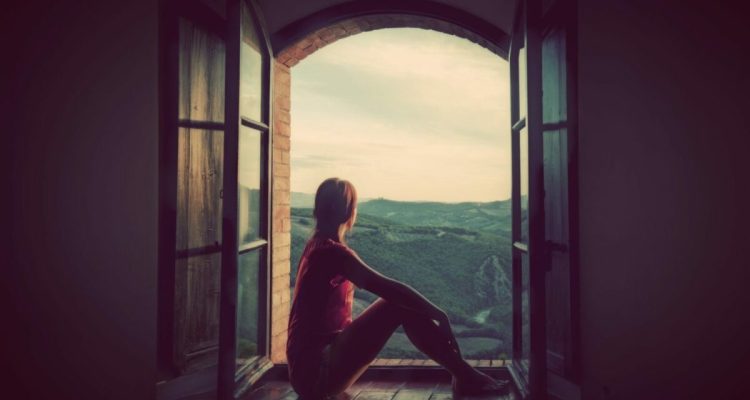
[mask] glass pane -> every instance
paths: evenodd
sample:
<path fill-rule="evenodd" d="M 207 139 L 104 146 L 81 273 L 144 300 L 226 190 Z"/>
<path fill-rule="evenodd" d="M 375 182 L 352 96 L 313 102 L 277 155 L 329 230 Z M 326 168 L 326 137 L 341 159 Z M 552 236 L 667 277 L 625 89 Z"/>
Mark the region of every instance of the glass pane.
<path fill-rule="evenodd" d="M 519 50 L 518 60 L 519 92 L 519 120 L 527 115 L 527 108 L 528 104 L 527 95 L 527 87 L 526 52 L 526 48 L 524 47 Z"/>
<path fill-rule="evenodd" d="M 249 8 L 245 1 L 241 1 L 242 19 L 242 43 L 240 53 L 241 60 L 240 81 L 240 115 L 256 121 L 264 122 L 261 117 L 262 83 L 263 48 Z"/>
<path fill-rule="evenodd" d="M 238 272 L 238 291 L 237 314 L 237 337 L 236 360 L 237 369 L 259 354 L 258 341 L 259 297 L 259 268 L 261 264 L 261 255 L 262 249 L 239 255 Z"/>
<path fill-rule="evenodd" d="M 238 187 L 238 204 L 239 208 L 238 213 L 239 243 L 242 245 L 266 236 L 261 230 L 261 193 L 260 189 L 263 157 L 261 135 L 259 131 L 243 126 L 241 126 L 239 134 Z"/>
<path fill-rule="evenodd" d="M 529 290 L 530 274 L 528 253 L 521 253 L 521 260 L 522 290 L 521 297 L 522 301 L 521 308 L 522 315 L 521 340 L 521 346 L 522 354 L 519 358 L 522 368 L 528 371 L 528 367 L 530 354 L 530 312 L 529 303 L 530 295 Z"/>
<path fill-rule="evenodd" d="M 181 19 L 179 25 L 179 119 L 202 121 L 223 122 L 224 118 L 225 52 L 224 42 L 218 37 L 201 29 L 189 21 Z"/>
<path fill-rule="evenodd" d="M 528 212 L 529 175 L 528 148 L 528 130 L 525 126 L 519 133 L 519 161 L 520 187 L 521 219 L 521 241 L 528 244 L 528 233 L 529 229 Z"/>
<path fill-rule="evenodd" d="M 195 250 L 218 245 L 221 241 L 222 201 L 221 196 L 223 180 L 223 132 L 197 129 L 180 128 L 178 132 L 178 144 L 176 249 L 180 251 Z"/>
<path fill-rule="evenodd" d="M 542 48 L 542 75 L 543 97 L 543 123 L 550 123 L 564 122 L 567 118 L 567 111 L 566 106 L 567 102 L 566 77 L 565 43 L 564 31 L 558 29 L 551 32 L 543 39 Z"/>
<path fill-rule="evenodd" d="M 175 313 L 175 361 L 182 372 L 188 372 L 216 364 L 218 343 L 220 271 L 221 267 L 221 232 L 222 210 L 223 132 L 182 128 L 178 132 L 177 206 L 176 216 Z"/>

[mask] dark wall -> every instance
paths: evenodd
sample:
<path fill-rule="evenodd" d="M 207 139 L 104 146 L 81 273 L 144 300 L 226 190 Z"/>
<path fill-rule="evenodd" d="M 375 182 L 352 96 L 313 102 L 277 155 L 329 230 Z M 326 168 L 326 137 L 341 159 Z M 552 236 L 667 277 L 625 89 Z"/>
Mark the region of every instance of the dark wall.
<path fill-rule="evenodd" d="M 158 116 L 157 87 L 157 1 L 79 2 L 62 1 L 4 5 L 3 18 L 4 68 L 10 110 L 5 127 L 6 164 L 11 186 L 9 226 L 11 250 L 6 254 L 10 267 L 4 270 L 3 305 L 7 307 L 2 330 L 9 338 L 3 341 L 4 382 L 0 397 L 18 399 L 145 399 L 153 397 L 155 381 L 157 226 Z"/>
<path fill-rule="evenodd" d="M 748 286 L 748 184 L 750 180 L 747 151 L 749 129 L 747 17 L 726 2 L 613 1 L 585 0 L 579 1 L 579 47 L 581 262 L 584 399 L 648 399 L 731 398 L 748 394 L 738 385 L 748 380 L 750 305 Z"/>

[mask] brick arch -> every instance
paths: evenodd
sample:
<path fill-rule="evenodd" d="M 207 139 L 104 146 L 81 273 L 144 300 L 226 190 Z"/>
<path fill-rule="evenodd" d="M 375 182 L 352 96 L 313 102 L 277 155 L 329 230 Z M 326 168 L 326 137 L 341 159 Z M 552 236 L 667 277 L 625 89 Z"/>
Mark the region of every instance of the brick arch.
<path fill-rule="evenodd" d="M 287 67 L 292 67 L 309 55 L 321 48 L 338 40 L 358 33 L 380 29 L 391 28 L 418 28 L 432 30 L 466 39 L 487 49 L 502 58 L 507 58 L 507 52 L 504 43 L 497 43 L 488 39 L 473 31 L 456 24 L 432 17 L 406 14 L 376 14 L 352 17 L 329 25 L 314 31 L 288 45 L 279 51 L 275 60 Z"/>

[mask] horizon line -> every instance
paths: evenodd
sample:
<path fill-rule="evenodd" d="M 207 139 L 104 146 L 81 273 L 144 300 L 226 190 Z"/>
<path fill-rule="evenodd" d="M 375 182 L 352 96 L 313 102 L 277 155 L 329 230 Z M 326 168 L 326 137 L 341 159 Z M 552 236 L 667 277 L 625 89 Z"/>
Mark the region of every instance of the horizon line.
<path fill-rule="evenodd" d="M 362 203 L 374 200 L 384 200 L 401 202 L 420 203 L 436 203 L 451 204 L 474 203 L 487 203 L 508 201 L 512 200 L 511 196 L 505 199 L 497 200 L 475 200 L 453 201 L 429 200 L 401 200 L 384 197 L 362 197 L 358 203 Z M 290 191 L 291 194 L 300 194 L 307 195 L 312 197 L 316 194 L 304 192 Z"/>

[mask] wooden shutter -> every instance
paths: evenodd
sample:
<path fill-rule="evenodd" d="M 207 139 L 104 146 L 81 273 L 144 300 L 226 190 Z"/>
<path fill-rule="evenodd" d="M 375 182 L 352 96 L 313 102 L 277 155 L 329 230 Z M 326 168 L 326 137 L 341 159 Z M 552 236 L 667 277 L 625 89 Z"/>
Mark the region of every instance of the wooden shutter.
<path fill-rule="evenodd" d="M 183 374 L 216 365 L 218 360 L 219 318 L 219 281 L 221 268 L 224 150 L 225 126 L 224 122 L 225 68 L 225 46 L 220 26 L 213 25 L 185 10 L 177 18 L 178 84 L 176 126 L 176 201 L 174 279 L 174 363 L 178 371 Z"/>

